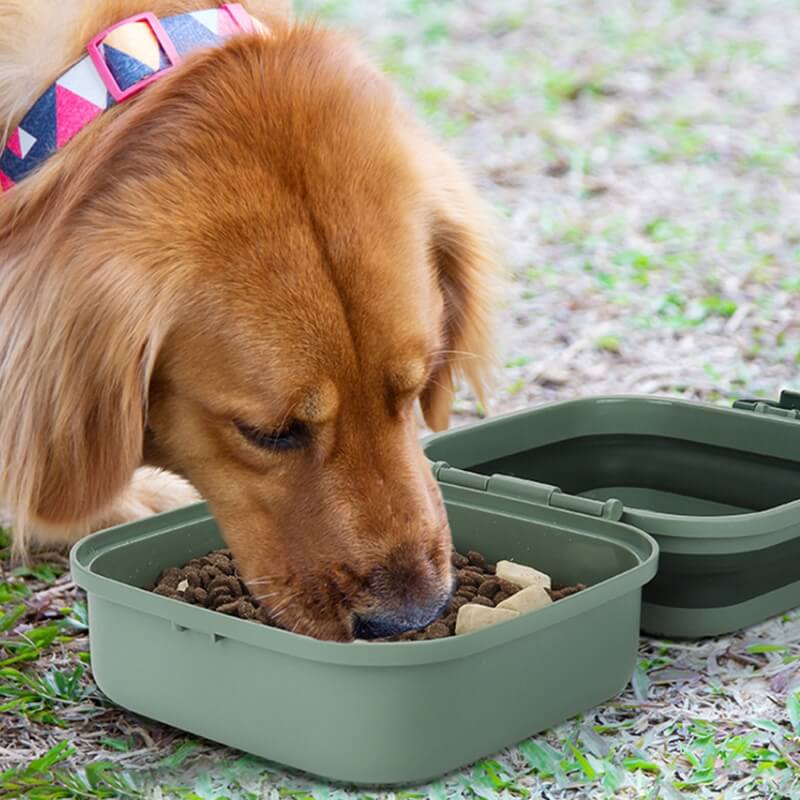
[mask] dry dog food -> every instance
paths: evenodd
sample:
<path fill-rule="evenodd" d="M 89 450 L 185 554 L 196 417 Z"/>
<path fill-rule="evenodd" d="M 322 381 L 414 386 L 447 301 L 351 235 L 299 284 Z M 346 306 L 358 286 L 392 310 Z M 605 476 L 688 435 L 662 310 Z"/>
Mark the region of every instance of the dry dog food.
<path fill-rule="evenodd" d="M 519 613 L 513 610 L 496 607 L 488 607 L 484 605 L 473 603 L 467 603 L 459 608 L 457 613 L 454 631 L 456 635 L 475 631 L 493 624 L 517 617 Z"/>
<path fill-rule="evenodd" d="M 488 563 L 481 553 L 471 550 L 465 555 L 453 550 L 452 563 L 456 569 L 457 587 L 442 616 L 422 629 L 370 640 L 374 642 L 415 641 L 442 638 L 486 626 L 544 606 L 586 588 L 582 583 L 572 586 L 550 585 L 550 578 L 532 568 L 507 561 Z M 163 571 L 152 591 L 158 594 L 245 619 L 253 620 L 275 627 L 280 627 L 270 616 L 268 611 L 255 600 L 242 580 L 230 550 L 222 549 L 191 560 L 181 567 L 171 567 Z M 514 575 L 514 582 L 502 575 Z"/>
<path fill-rule="evenodd" d="M 509 597 L 498 604 L 497 608 L 510 610 L 521 613 L 537 610 L 551 604 L 553 601 L 546 588 L 540 585 L 533 584 L 522 589 Z"/>
<path fill-rule="evenodd" d="M 518 586 L 523 588 L 534 585 L 551 588 L 551 581 L 550 576 L 538 571 L 532 567 L 505 560 L 496 563 L 496 575 Z"/>

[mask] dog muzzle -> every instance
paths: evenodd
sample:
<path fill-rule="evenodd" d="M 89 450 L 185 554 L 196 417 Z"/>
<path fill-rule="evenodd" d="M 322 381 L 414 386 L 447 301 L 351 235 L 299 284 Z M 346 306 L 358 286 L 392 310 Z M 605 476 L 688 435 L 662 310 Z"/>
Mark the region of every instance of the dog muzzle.
<path fill-rule="evenodd" d="M 111 26 L 93 38 L 87 45 L 87 54 L 64 73 L 42 94 L 8 138 L 0 157 L 0 194 L 12 187 L 68 142 L 99 115 L 113 106 L 126 100 L 176 68 L 186 54 L 197 49 L 220 45 L 236 33 L 267 33 L 267 29 L 238 3 L 227 3 L 217 8 L 186 13 L 159 19 L 152 13 L 137 14 Z"/>

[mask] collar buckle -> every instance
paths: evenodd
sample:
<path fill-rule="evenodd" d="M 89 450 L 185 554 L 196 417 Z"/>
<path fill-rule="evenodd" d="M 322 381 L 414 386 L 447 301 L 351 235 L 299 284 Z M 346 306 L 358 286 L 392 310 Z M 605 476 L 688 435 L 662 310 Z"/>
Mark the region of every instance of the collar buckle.
<path fill-rule="evenodd" d="M 134 95 L 150 84 L 175 68 L 180 63 L 181 58 L 169 36 L 156 16 L 150 12 L 145 12 L 130 17 L 109 27 L 91 39 L 87 46 L 88 53 L 99 75 L 115 102 L 119 103 Z M 145 23 L 150 29 L 158 44 L 165 54 L 170 63 L 167 67 L 155 71 L 150 75 L 124 89 L 117 82 L 100 50 L 101 45 L 110 34 L 119 28 L 136 23 Z"/>

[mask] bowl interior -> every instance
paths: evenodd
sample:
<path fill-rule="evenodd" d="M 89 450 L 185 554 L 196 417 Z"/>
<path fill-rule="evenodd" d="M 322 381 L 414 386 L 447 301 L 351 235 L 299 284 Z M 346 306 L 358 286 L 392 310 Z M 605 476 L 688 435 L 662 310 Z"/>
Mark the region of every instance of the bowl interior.
<path fill-rule="evenodd" d="M 635 434 L 596 434 L 567 439 L 472 465 L 472 471 L 488 475 L 499 473 L 556 485 L 566 492 L 601 500 L 617 497 L 628 507 L 678 515 L 709 516 L 750 513 L 765 510 L 800 498 L 800 464 L 787 459 L 767 456 L 742 450 L 663 436 Z"/>
<path fill-rule="evenodd" d="M 629 548 L 608 538 L 585 534 L 514 515 L 458 503 L 445 498 L 455 548 L 462 552 L 472 549 L 480 551 L 490 561 L 509 559 L 531 565 L 550 574 L 555 582 L 563 584 L 585 583 L 591 586 L 635 567 L 640 563 L 637 555 Z M 98 553 L 91 563 L 91 572 L 122 583 L 142 588 L 150 588 L 162 570 L 169 566 L 177 566 L 225 545 L 214 519 L 204 518 L 179 526 L 132 538 Z"/>
<path fill-rule="evenodd" d="M 628 509 L 667 514 L 704 517 L 745 514 L 767 510 L 800 499 L 800 421 L 775 420 L 761 414 L 665 398 L 612 397 L 588 398 L 543 406 L 489 420 L 429 438 L 425 447 L 428 458 L 483 475 L 501 474 L 558 486 L 565 492 L 601 500 L 618 497 Z"/>

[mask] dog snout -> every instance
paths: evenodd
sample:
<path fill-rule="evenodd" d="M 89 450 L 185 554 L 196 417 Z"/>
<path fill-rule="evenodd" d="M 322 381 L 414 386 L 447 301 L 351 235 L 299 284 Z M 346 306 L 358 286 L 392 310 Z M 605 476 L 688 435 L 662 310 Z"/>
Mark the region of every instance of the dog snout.
<path fill-rule="evenodd" d="M 409 630 L 422 628 L 442 615 L 455 587 L 455 580 L 448 560 L 435 561 L 422 556 L 411 543 L 394 547 L 385 563 L 379 565 L 372 570 L 369 579 L 370 602 L 367 608 L 355 609 L 354 628 L 355 637 L 364 639 L 394 635 Z"/>
<path fill-rule="evenodd" d="M 420 629 L 431 623 L 442 615 L 448 602 L 449 596 L 435 602 L 422 605 L 418 604 L 410 604 L 401 608 L 368 615 L 356 614 L 354 624 L 354 638 L 369 639 L 396 635 L 405 631 Z"/>

